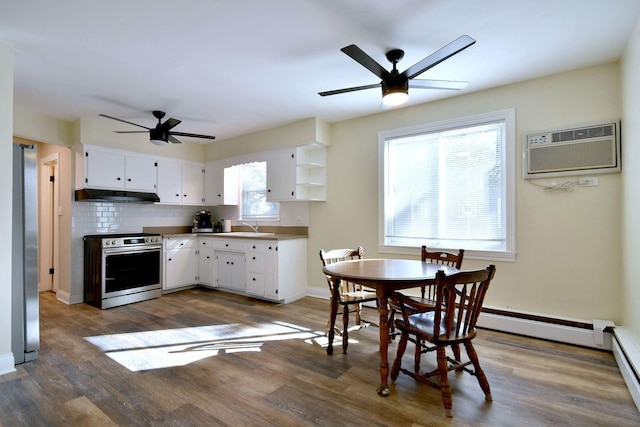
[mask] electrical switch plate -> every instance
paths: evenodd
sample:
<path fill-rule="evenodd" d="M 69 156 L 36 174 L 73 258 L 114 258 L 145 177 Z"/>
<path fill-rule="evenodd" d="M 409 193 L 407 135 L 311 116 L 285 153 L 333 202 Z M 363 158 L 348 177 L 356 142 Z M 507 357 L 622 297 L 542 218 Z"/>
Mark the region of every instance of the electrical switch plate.
<path fill-rule="evenodd" d="M 582 177 L 584 178 L 579 178 L 579 186 L 597 186 L 599 185 L 599 181 L 597 177 Z"/>

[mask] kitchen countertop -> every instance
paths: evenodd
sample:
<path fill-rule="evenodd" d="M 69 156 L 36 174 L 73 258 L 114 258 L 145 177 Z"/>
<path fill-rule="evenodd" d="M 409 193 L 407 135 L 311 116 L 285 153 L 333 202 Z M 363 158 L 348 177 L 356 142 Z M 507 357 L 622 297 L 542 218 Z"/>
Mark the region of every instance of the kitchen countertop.
<path fill-rule="evenodd" d="M 268 233 L 241 232 L 231 232 L 227 233 L 172 233 L 162 234 L 163 238 L 190 237 L 200 237 L 223 238 L 232 238 L 258 240 L 287 240 L 304 238 L 308 238 L 308 235 L 294 234 Z"/>

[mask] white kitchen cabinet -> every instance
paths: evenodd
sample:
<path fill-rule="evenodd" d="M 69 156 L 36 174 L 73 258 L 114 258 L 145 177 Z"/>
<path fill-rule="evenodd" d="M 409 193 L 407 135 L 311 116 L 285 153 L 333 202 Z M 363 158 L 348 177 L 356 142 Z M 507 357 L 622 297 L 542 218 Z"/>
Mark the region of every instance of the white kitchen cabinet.
<path fill-rule="evenodd" d="M 292 240 L 266 241 L 265 266 L 265 285 L 264 298 L 285 303 L 291 302 L 306 296 L 307 290 L 307 239 L 290 239 Z"/>
<path fill-rule="evenodd" d="M 168 204 L 196 205 L 200 206 L 204 205 L 204 166 L 198 163 L 182 162 L 163 159 L 158 160 L 157 175 L 157 193 L 161 203 Z"/>
<path fill-rule="evenodd" d="M 182 205 L 203 205 L 205 197 L 204 190 L 204 167 L 202 164 L 192 163 L 183 163 L 182 168 Z"/>
<path fill-rule="evenodd" d="M 203 286 L 212 287 L 216 286 L 215 273 L 215 262 L 213 242 L 211 238 L 199 237 L 198 254 L 198 276 L 197 274 L 198 283 Z"/>
<path fill-rule="evenodd" d="M 317 142 L 298 146 L 293 148 L 273 151 L 267 154 L 267 201 L 288 201 L 293 200 L 326 201 L 326 145 Z"/>
<path fill-rule="evenodd" d="M 134 191 L 149 192 L 156 192 L 157 180 L 157 159 L 150 157 L 137 156 L 129 155 L 125 155 L 125 189 Z"/>
<path fill-rule="evenodd" d="M 167 204 L 181 204 L 182 198 L 182 164 L 178 162 L 163 160 L 159 160 L 157 170 L 157 194 L 160 200 L 160 203 Z"/>
<path fill-rule="evenodd" d="M 265 295 L 265 261 L 266 243 L 262 241 L 254 241 L 246 243 L 246 290 L 247 294 L 262 297 Z"/>
<path fill-rule="evenodd" d="M 217 285 L 231 290 L 245 292 L 246 288 L 245 283 L 246 276 L 245 259 L 245 254 L 240 252 L 234 252 L 216 251 L 215 253 L 216 263 Z"/>
<path fill-rule="evenodd" d="M 196 284 L 197 282 L 198 261 L 196 237 L 177 237 L 173 238 L 164 238 L 164 255 L 163 272 L 164 270 L 163 290 L 169 290 L 176 289 Z"/>
<path fill-rule="evenodd" d="M 205 204 L 208 206 L 216 206 L 224 204 L 223 192 L 224 188 L 224 170 L 223 166 L 220 162 L 214 161 L 215 162 L 210 162 L 205 165 L 204 184 L 204 190 Z"/>
<path fill-rule="evenodd" d="M 295 148 L 287 149 L 273 151 L 266 154 L 267 171 L 266 172 L 267 194 L 267 201 L 273 202 L 276 201 L 286 201 L 295 200 Z"/>
<path fill-rule="evenodd" d="M 97 149 L 86 147 L 84 151 L 84 168 L 83 172 L 84 180 L 82 187 L 91 188 L 118 189 L 124 189 L 125 183 L 125 155 L 121 152 L 110 150 Z"/>
<path fill-rule="evenodd" d="M 105 147 L 84 146 L 81 164 L 76 164 L 76 188 L 87 188 L 125 190 L 148 192 L 156 192 L 156 158 L 149 156 L 139 155 L 120 150 L 112 149 Z"/>

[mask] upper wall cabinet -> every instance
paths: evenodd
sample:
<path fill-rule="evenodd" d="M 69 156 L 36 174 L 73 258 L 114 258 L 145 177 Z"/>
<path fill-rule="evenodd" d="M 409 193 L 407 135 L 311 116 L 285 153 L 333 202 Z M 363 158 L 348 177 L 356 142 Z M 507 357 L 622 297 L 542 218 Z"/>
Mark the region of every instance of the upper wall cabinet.
<path fill-rule="evenodd" d="M 326 146 L 320 143 L 311 143 L 298 146 L 293 148 L 274 151 L 267 154 L 267 201 L 292 201 L 296 200 L 317 201 L 326 201 Z"/>
<path fill-rule="evenodd" d="M 119 190 L 125 189 L 135 191 L 156 192 L 156 159 L 150 156 L 134 155 L 123 151 L 100 147 L 84 146 L 81 151 L 77 151 L 76 170 L 76 188 L 114 189 Z"/>
<path fill-rule="evenodd" d="M 204 205 L 204 169 L 203 164 L 159 159 L 158 164 L 157 193 L 161 203 L 166 204 L 199 205 Z"/>

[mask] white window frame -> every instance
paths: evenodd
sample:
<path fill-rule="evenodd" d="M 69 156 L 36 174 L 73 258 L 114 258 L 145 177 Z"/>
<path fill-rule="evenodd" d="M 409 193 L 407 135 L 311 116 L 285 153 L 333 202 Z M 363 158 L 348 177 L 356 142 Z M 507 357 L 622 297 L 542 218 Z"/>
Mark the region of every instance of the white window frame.
<path fill-rule="evenodd" d="M 479 125 L 491 122 L 505 121 L 505 145 L 502 151 L 505 180 L 505 216 L 506 234 L 505 249 L 501 251 L 475 250 L 465 250 L 465 258 L 484 260 L 509 261 L 515 261 L 516 251 L 516 220 L 515 213 L 516 203 L 515 180 L 515 166 L 516 162 L 515 153 L 516 140 L 515 123 L 515 109 L 508 109 L 498 111 L 396 129 L 379 132 L 378 141 L 378 175 L 379 179 L 378 192 L 379 207 L 378 216 L 379 231 L 378 236 L 378 253 L 385 253 L 407 255 L 416 255 L 416 246 L 399 246 L 385 244 L 385 201 L 387 177 L 386 159 L 387 155 L 387 140 L 395 138 L 410 136 L 423 133 L 430 133 Z M 456 251 L 461 248 L 439 248 L 439 249 Z"/>

